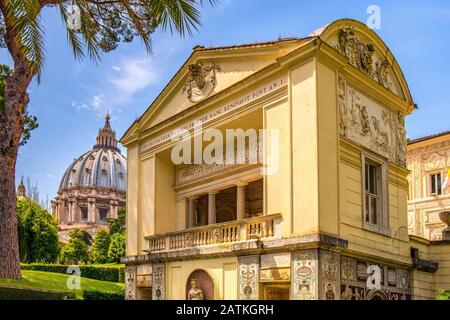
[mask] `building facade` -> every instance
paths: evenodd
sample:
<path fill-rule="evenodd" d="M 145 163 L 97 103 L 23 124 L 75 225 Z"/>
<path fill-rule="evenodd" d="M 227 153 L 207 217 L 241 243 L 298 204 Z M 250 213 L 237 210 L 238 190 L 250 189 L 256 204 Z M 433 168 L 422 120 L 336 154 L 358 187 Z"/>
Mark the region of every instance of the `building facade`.
<path fill-rule="evenodd" d="M 431 298 L 438 294 L 433 281 L 438 265 L 427 258 L 432 244 L 410 239 L 408 232 L 407 207 L 408 185 L 407 177 L 405 117 L 413 111 L 415 106 L 402 72 L 391 52 L 375 33 L 360 22 L 344 19 L 332 23 L 303 38 L 281 39 L 271 42 L 225 47 L 195 47 L 192 54 L 151 106 L 128 130 L 121 140 L 128 152 L 126 283 L 126 299 L 253 299 L 335 300 L 384 299 L 397 300 Z M 430 291 L 421 291 L 422 286 L 430 286 Z M 442 271 L 448 279 L 449 269 Z M 449 250 L 446 244 L 439 249 Z"/>
<path fill-rule="evenodd" d="M 443 239 L 443 230 L 447 227 L 444 212 L 450 211 L 450 194 L 449 190 L 444 188 L 444 183 L 450 169 L 450 132 L 442 133 L 410 141 L 408 142 L 407 166 L 411 173 L 408 178 L 410 187 L 409 191 L 408 212 L 408 227 L 410 234 L 433 241 L 438 241 Z"/>
<path fill-rule="evenodd" d="M 68 237 L 68 232 L 73 229 L 85 230 L 94 235 L 98 230 L 107 227 L 107 218 L 117 218 L 117 211 L 119 207 L 125 206 L 126 200 L 126 189 L 127 169 L 126 159 L 121 153 L 117 146 L 116 133 L 111 129 L 109 116 L 107 114 L 104 127 L 100 129 L 94 147 L 89 151 L 75 159 L 65 172 L 61 180 L 57 195 L 52 202 L 52 213 L 59 221 L 60 236 L 64 239 Z"/>

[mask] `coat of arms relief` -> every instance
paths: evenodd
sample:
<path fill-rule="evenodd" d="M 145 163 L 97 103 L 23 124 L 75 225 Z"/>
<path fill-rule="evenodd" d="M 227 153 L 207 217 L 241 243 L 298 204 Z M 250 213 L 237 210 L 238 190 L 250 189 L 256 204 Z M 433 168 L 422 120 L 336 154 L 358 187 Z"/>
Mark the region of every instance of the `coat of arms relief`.
<path fill-rule="evenodd" d="M 338 97 L 339 125 L 340 135 L 367 147 L 377 153 L 402 166 L 406 166 L 406 146 L 407 142 L 404 116 L 399 112 L 392 111 L 378 104 L 370 99 L 360 92 L 348 85 L 344 77 L 339 74 L 338 85 Z"/>
<path fill-rule="evenodd" d="M 193 103 L 198 103 L 205 99 L 211 94 L 215 87 L 217 82 L 216 73 L 222 69 L 216 64 L 214 63 L 205 64 L 200 62 L 198 63 L 191 64 L 188 66 L 189 70 L 189 77 L 183 88 L 182 92 L 187 94 L 188 99 Z"/>
<path fill-rule="evenodd" d="M 336 48 L 346 57 L 351 65 L 361 70 L 388 90 L 393 92 L 393 85 L 390 79 L 389 71 L 390 67 L 389 61 L 385 58 L 378 57 L 375 53 L 375 47 L 371 44 L 367 44 L 358 39 L 353 28 L 349 27 L 341 29 L 339 36 L 339 43 Z"/>

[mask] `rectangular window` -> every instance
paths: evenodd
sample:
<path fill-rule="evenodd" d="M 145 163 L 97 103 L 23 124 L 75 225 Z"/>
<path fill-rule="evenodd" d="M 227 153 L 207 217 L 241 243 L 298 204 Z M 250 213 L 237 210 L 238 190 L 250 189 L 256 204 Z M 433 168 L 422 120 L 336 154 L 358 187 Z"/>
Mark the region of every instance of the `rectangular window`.
<path fill-rule="evenodd" d="M 81 208 L 82 218 L 84 220 L 88 220 L 88 209 L 86 208 Z"/>
<path fill-rule="evenodd" d="M 441 195 L 442 193 L 442 186 L 441 173 L 437 173 L 435 174 L 431 174 L 430 177 L 430 195 L 433 196 Z"/>
<path fill-rule="evenodd" d="M 365 167 L 365 222 L 371 224 L 376 225 L 380 225 L 382 221 L 380 216 L 381 212 L 381 199 L 382 193 L 381 182 L 382 166 L 379 164 L 372 161 L 366 160 Z"/>

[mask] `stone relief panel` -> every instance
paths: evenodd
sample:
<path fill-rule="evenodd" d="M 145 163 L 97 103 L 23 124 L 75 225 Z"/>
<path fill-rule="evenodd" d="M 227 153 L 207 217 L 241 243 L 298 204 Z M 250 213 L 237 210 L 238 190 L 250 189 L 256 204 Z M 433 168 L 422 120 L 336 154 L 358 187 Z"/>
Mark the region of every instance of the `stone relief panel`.
<path fill-rule="evenodd" d="M 166 298 L 166 267 L 164 263 L 160 264 L 153 264 L 152 269 L 152 282 L 153 286 L 152 291 L 152 300 L 165 300 Z"/>
<path fill-rule="evenodd" d="M 196 103 L 201 101 L 207 98 L 211 94 L 214 89 L 216 85 L 216 72 L 222 70 L 217 64 L 213 63 L 206 64 L 199 62 L 200 63 L 195 63 L 188 66 L 189 70 L 189 77 L 183 88 L 183 93 L 186 93 L 188 98 L 192 103 Z"/>
<path fill-rule="evenodd" d="M 291 298 L 293 300 L 317 300 L 319 296 L 318 293 L 318 254 L 317 250 L 307 250 L 305 251 L 296 252 L 292 254 L 292 263 Z"/>
<path fill-rule="evenodd" d="M 246 256 L 244 257 L 238 257 L 238 276 L 239 298 L 241 300 L 259 300 L 259 278 L 260 260 L 260 256 Z"/>
<path fill-rule="evenodd" d="M 348 257 L 342 256 L 340 266 L 341 264 L 341 300 L 411 300 L 411 275 L 410 271 L 403 269 Z M 381 270 L 381 280 L 380 289 L 370 289 L 366 286 L 369 275 L 367 271 L 369 265 L 377 265 Z"/>
<path fill-rule="evenodd" d="M 136 298 L 136 266 L 134 265 L 128 265 L 125 270 L 125 282 L 126 280 L 125 287 L 125 299 L 128 300 L 135 300 Z"/>
<path fill-rule="evenodd" d="M 357 90 L 348 85 L 344 77 L 339 74 L 338 85 L 339 127 L 341 136 L 349 139 L 387 158 L 392 162 L 396 163 L 402 166 L 406 166 L 406 146 L 407 142 L 404 116 L 400 113 L 396 113 L 380 105 Z"/>
<path fill-rule="evenodd" d="M 260 282 L 278 282 L 282 281 L 286 282 L 290 281 L 290 271 L 291 257 L 290 253 L 282 253 L 278 254 L 270 254 L 261 256 L 260 276 Z"/>
<path fill-rule="evenodd" d="M 447 167 L 447 163 L 449 158 L 446 151 L 437 151 L 435 152 L 422 155 L 422 157 L 423 169 L 427 172 L 441 170 Z"/>
<path fill-rule="evenodd" d="M 364 41 L 359 38 L 353 27 L 347 27 L 341 29 L 336 39 L 331 39 L 329 44 L 346 57 L 349 63 L 354 67 L 362 71 L 386 89 L 391 92 L 402 98 L 403 96 L 396 80 L 395 79 L 393 69 L 389 61 L 385 57 L 383 52 L 378 52 L 373 44 Z"/>
<path fill-rule="evenodd" d="M 340 298 L 340 258 L 339 254 L 333 253 L 326 251 L 321 250 L 320 253 L 321 277 L 321 296 L 322 300 L 339 300 Z"/>

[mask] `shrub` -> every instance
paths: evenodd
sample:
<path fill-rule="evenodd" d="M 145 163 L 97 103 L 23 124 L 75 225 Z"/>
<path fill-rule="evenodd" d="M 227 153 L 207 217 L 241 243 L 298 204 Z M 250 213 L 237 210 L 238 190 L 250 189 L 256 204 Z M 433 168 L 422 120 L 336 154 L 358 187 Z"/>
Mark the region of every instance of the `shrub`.
<path fill-rule="evenodd" d="M 440 295 L 435 299 L 437 300 L 450 300 L 450 291 L 446 291 L 442 289 L 440 291 Z"/>
<path fill-rule="evenodd" d="M 118 293 L 106 292 L 102 291 L 90 290 L 84 290 L 83 293 L 83 299 L 86 300 L 124 300 L 124 292 Z"/>
<path fill-rule="evenodd" d="M 87 278 L 99 280 L 101 281 L 118 282 L 124 283 L 124 266 L 111 267 L 107 267 L 88 265 L 80 265 L 81 276 Z M 21 264 L 21 270 L 31 270 L 38 271 L 51 272 L 63 274 L 67 274 L 68 265 L 52 264 Z"/>
<path fill-rule="evenodd" d="M 33 289 L 27 288 L 20 288 L 0 286 L 0 300 L 60 300 L 75 299 L 75 294 L 72 292 L 55 291 L 51 290 L 48 291 L 44 290 Z"/>
<path fill-rule="evenodd" d="M 122 258 L 125 254 L 125 234 L 121 234 L 117 233 L 111 236 L 111 240 L 108 252 L 108 255 L 109 261 L 114 262 L 120 262 L 121 256 Z"/>
<path fill-rule="evenodd" d="M 61 254 L 60 261 L 64 263 L 74 264 L 83 263 L 87 263 L 89 259 L 88 246 L 85 241 L 84 241 L 78 237 L 71 237 L 68 244 L 63 247 Z"/>

